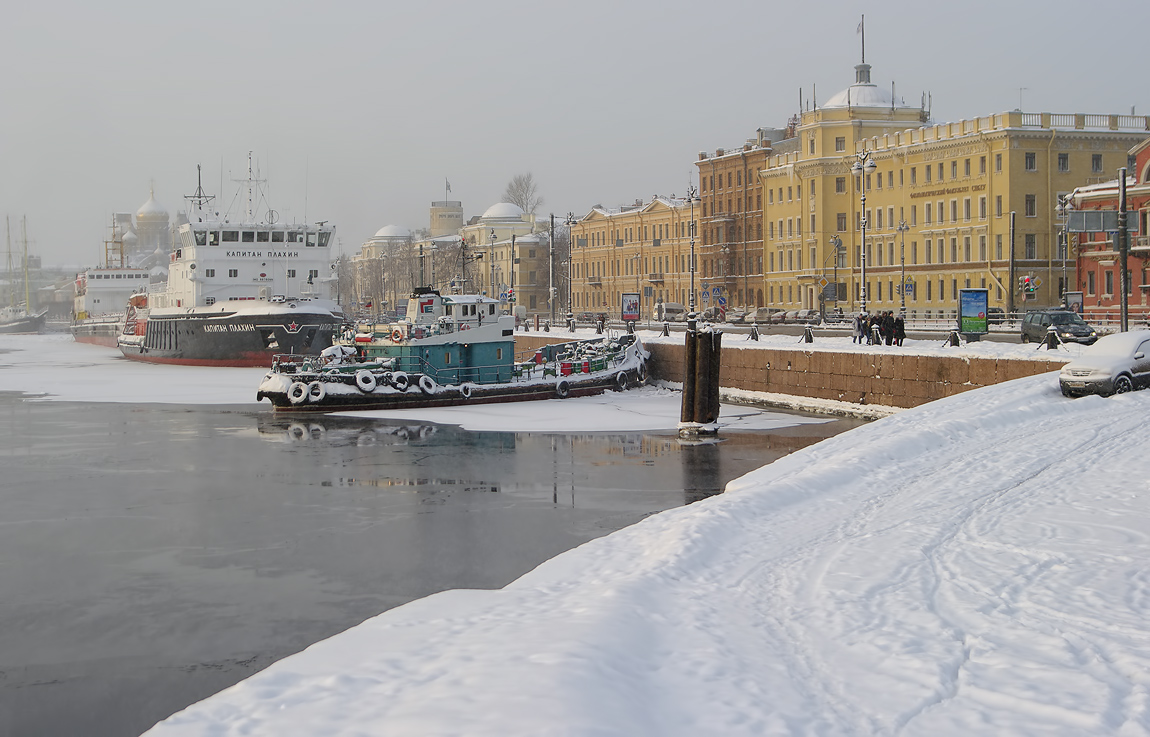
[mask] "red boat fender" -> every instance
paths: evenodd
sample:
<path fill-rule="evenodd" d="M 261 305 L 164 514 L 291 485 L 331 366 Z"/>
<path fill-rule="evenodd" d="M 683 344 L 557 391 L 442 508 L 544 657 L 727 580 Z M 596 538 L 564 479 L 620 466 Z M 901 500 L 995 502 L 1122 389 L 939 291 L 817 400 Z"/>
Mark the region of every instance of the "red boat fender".
<path fill-rule="evenodd" d="M 355 337 L 355 343 L 369 343 L 372 339 L 372 335 L 357 334 Z"/>
<path fill-rule="evenodd" d="M 541 351 L 535 351 L 534 362 L 537 364 L 542 364 L 544 361 Z"/>

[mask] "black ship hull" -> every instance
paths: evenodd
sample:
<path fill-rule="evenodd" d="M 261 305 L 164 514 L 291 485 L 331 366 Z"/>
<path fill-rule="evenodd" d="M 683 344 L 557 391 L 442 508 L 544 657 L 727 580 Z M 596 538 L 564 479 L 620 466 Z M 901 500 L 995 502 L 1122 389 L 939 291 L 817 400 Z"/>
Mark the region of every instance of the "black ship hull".
<path fill-rule="evenodd" d="M 288 313 L 284 311 L 269 314 L 249 313 L 226 316 L 185 314 L 157 315 L 153 313 L 146 318 L 128 322 L 117 344 L 126 358 L 145 362 L 182 365 L 247 367 L 269 367 L 275 354 L 288 353 L 314 355 L 331 346 L 339 328 L 339 318 L 326 310 L 316 311 L 299 310 Z"/>

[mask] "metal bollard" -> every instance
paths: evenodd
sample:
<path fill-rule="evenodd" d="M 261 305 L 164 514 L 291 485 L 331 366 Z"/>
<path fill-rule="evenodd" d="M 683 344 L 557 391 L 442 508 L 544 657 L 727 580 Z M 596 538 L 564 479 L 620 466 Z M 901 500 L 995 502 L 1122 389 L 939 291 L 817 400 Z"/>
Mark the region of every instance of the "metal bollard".
<path fill-rule="evenodd" d="M 662 334 L 665 337 L 669 337 L 670 331 L 669 326 L 669 322 L 664 321 L 663 325 Z"/>
<path fill-rule="evenodd" d="M 753 322 L 750 329 L 749 335 L 749 339 L 754 341 L 758 341 L 760 336 L 758 331 L 757 322 Z"/>
<path fill-rule="evenodd" d="M 602 320 L 596 322 L 596 334 L 602 334 L 604 329 L 604 324 Z"/>
<path fill-rule="evenodd" d="M 1056 349 L 1062 342 L 1058 336 L 1053 324 L 1048 329 L 1046 334 L 1039 348 Z"/>

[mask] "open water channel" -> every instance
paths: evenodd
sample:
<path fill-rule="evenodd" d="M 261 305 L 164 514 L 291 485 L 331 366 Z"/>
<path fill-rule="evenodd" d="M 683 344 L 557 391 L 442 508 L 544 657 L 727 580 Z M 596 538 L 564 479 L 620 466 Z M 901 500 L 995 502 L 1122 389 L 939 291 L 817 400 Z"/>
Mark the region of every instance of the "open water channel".
<path fill-rule="evenodd" d="M 684 445 L 671 433 L 556 434 L 469 432 L 450 426 L 325 417 L 298 422 L 273 417 L 266 408 L 33 402 L 0 391 L 0 735 L 129 736 L 283 658 L 393 607 L 449 588 L 499 588 L 555 555 L 661 511 L 719 493 L 728 481 L 798 449 L 862 423 L 845 419 L 761 432 L 730 433 L 717 444 Z"/>

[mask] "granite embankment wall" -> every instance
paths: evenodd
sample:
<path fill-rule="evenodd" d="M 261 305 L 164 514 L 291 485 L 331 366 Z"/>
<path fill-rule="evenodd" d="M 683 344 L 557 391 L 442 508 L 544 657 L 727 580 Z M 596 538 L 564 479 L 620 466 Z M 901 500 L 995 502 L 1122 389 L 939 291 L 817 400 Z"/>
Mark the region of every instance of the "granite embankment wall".
<path fill-rule="evenodd" d="M 1060 363 L 1043 360 L 901 354 L 897 353 L 837 352 L 824 350 L 763 348 L 742 348 L 725 343 L 722 348 L 721 385 L 727 388 L 904 408 L 911 407 L 973 389 L 1027 376 L 1050 372 L 1059 368 Z M 646 345 L 652 354 L 648 369 L 651 378 L 681 382 L 685 373 L 683 345 L 656 343 Z M 538 346 L 570 339 L 569 335 L 558 333 L 553 337 L 516 335 L 516 351 L 520 354 L 535 350 Z"/>

